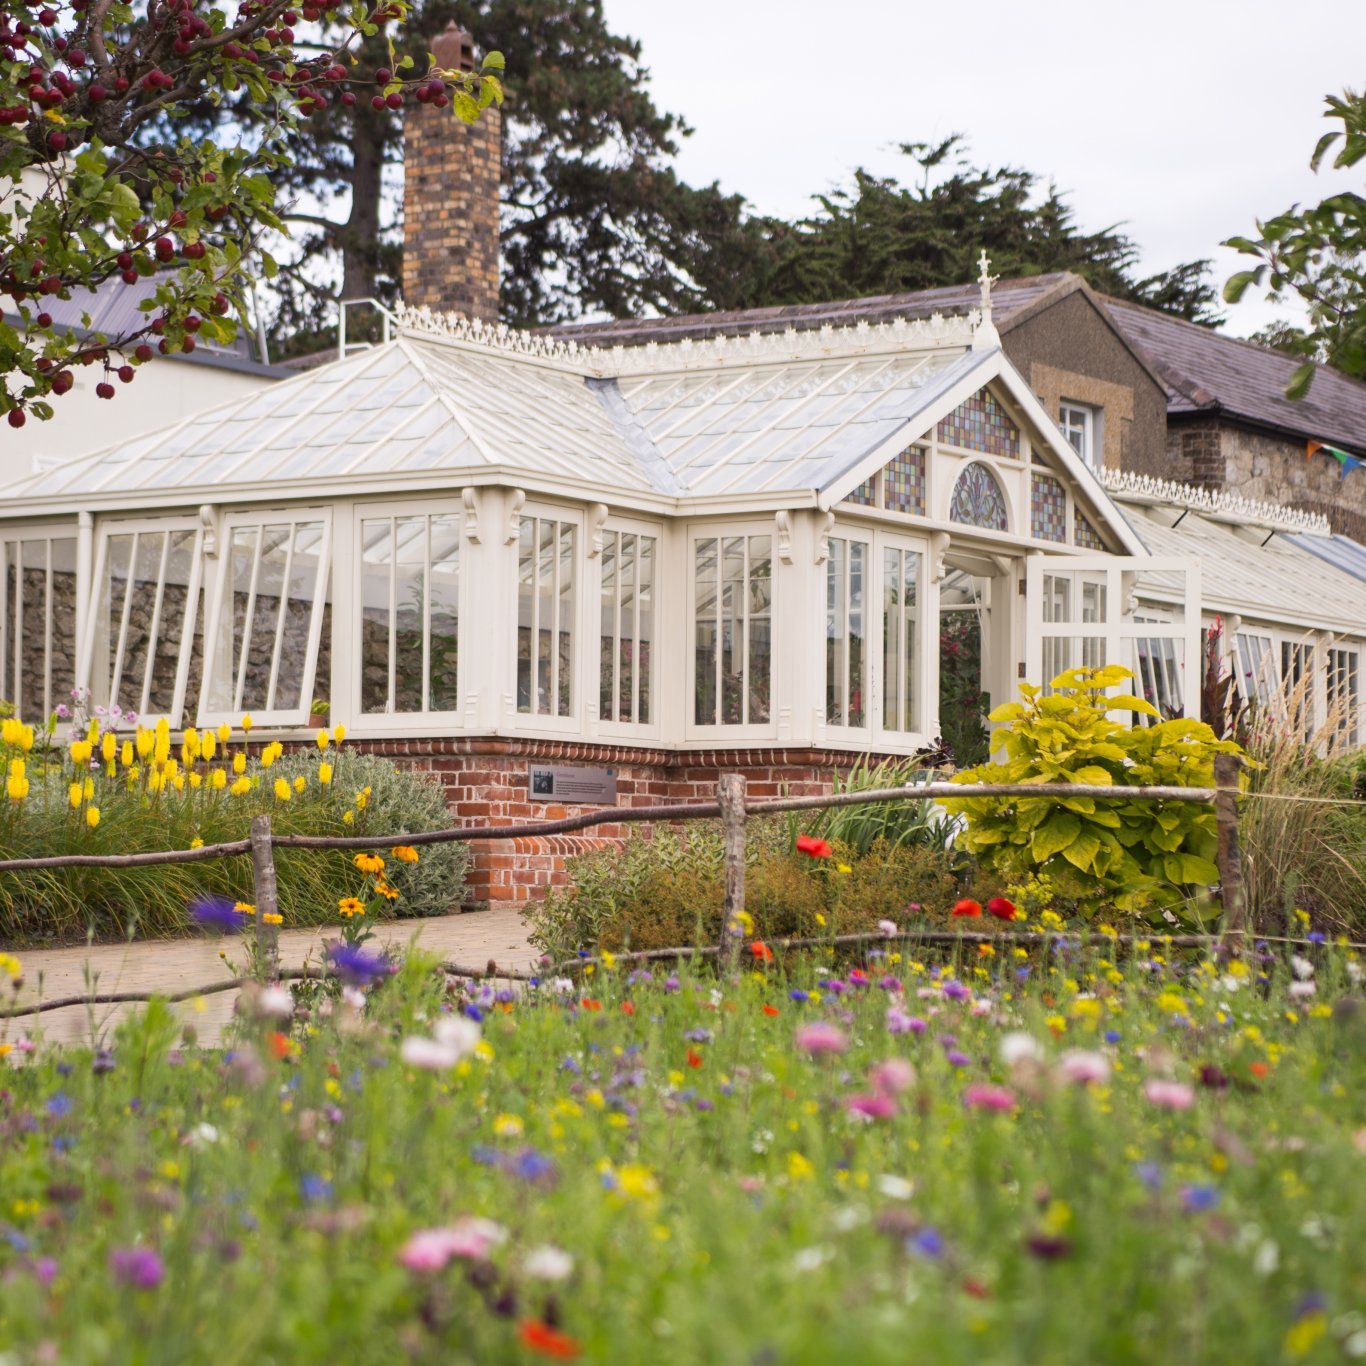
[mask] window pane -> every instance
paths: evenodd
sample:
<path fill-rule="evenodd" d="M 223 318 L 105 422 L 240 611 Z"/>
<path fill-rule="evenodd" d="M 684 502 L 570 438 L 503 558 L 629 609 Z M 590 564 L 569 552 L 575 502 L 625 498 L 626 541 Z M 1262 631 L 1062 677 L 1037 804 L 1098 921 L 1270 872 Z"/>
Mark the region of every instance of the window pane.
<path fill-rule="evenodd" d="M 559 557 L 558 576 L 559 620 L 556 669 L 557 713 L 561 716 L 571 716 L 573 706 L 573 640 L 575 596 L 575 529 L 571 524 L 559 523 Z"/>
<path fill-rule="evenodd" d="M 826 587 L 826 724 L 847 725 L 848 635 L 848 576 L 847 555 L 849 543 L 842 539 L 830 537 L 828 541 Z"/>
<path fill-rule="evenodd" d="M 524 516 L 519 530 L 518 711 L 543 715 L 571 716 L 573 704 L 573 631 L 576 608 L 575 529 L 570 523 Z"/>
<path fill-rule="evenodd" d="M 393 554 L 392 524 L 389 518 L 362 521 L 361 534 L 362 558 L 361 581 L 361 710 L 367 714 L 385 713 L 389 708 L 390 601 Z"/>
<path fill-rule="evenodd" d="M 914 731 L 918 721 L 918 700 L 915 690 L 917 611 L 917 590 L 920 556 L 915 552 L 883 548 L 883 659 L 882 702 L 883 728 L 894 731 Z"/>
<path fill-rule="evenodd" d="M 617 554 L 619 534 L 609 532 L 604 535 L 601 559 L 599 715 L 601 720 L 612 721 L 618 720 L 615 708 L 616 688 L 615 684 L 617 652 L 616 632 L 618 623 L 617 606 Z"/>
<path fill-rule="evenodd" d="M 149 672 L 146 697 L 140 709 L 154 716 L 175 714 L 175 687 L 183 649 L 187 614 L 191 609 L 189 594 L 198 542 L 197 534 L 189 529 L 166 533 L 165 571 L 160 584 L 160 611 L 152 637 L 153 658 Z"/>
<path fill-rule="evenodd" d="M 427 518 L 422 516 L 396 518 L 395 529 L 397 566 L 395 578 L 394 693 L 393 710 L 401 714 L 423 711 L 424 649 L 425 587 L 427 556 Z"/>
<path fill-rule="evenodd" d="M 750 537 L 748 651 L 749 677 L 746 721 L 752 724 L 767 723 L 770 718 L 770 680 L 772 589 L 771 537 Z"/>
<path fill-rule="evenodd" d="M 280 609 L 284 616 L 274 646 L 275 690 L 270 702 L 270 709 L 292 709 L 309 706 L 313 697 L 303 695 L 304 678 L 323 539 L 322 523 L 301 523 L 293 528 L 293 536 L 285 541 L 292 553 L 282 557 L 288 565 L 286 600 Z"/>
<path fill-rule="evenodd" d="M 536 647 L 537 670 L 536 675 L 537 698 L 534 710 L 539 714 L 550 714 L 553 709 L 553 641 L 556 619 L 556 601 L 555 580 L 557 561 L 555 537 L 555 524 L 551 522 L 537 522 L 537 597 L 538 625 Z"/>
<path fill-rule="evenodd" d="M 655 537 L 638 537 L 639 552 L 637 632 L 636 636 L 637 708 L 637 720 L 643 725 L 651 722 L 652 652 L 654 612 Z"/>
<path fill-rule="evenodd" d="M 746 600 L 745 541 L 743 537 L 729 537 L 722 542 L 721 592 L 721 645 L 722 665 L 721 724 L 742 724 L 744 720 L 744 661 L 745 633 L 744 612 Z"/>
<path fill-rule="evenodd" d="M 618 636 L 619 643 L 618 664 L 618 702 L 616 710 L 618 719 L 629 722 L 635 720 L 635 709 L 633 704 L 634 674 L 635 577 L 637 554 L 637 537 L 627 534 L 621 537 L 620 585 L 621 589 Z"/>
<path fill-rule="evenodd" d="M 458 611 L 460 522 L 456 516 L 430 518 L 430 581 L 428 706 L 431 711 L 455 711 L 459 708 L 458 685 Z"/>
<path fill-rule="evenodd" d="M 695 547 L 695 723 L 708 725 L 717 723 L 718 563 L 719 542 L 715 539 L 699 540 Z"/>
<path fill-rule="evenodd" d="M 537 617 L 535 537 L 536 531 L 534 519 L 523 518 L 520 524 L 519 537 L 517 687 L 519 712 L 532 712 L 534 642 L 537 630 Z"/>

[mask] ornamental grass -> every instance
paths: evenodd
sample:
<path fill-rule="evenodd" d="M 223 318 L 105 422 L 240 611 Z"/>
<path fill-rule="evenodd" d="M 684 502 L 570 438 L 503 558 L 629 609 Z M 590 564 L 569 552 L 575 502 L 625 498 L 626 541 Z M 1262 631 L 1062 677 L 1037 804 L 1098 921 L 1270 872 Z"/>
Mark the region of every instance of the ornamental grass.
<path fill-rule="evenodd" d="M 173 734 L 166 725 L 114 729 L 116 717 L 79 718 L 70 731 L 40 730 L 6 717 L 0 741 L 7 791 L 0 801 L 0 859 L 173 850 L 245 839 L 254 815 L 269 813 L 275 834 L 385 835 L 443 828 L 450 822 L 443 792 L 429 777 L 346 747 L 344 728 L 319 733 L 320 744 L 286 754 L 279 743 L 249 743 L 251 725 Z M 193 928 L 188 904 L 205 896 L 254 901 L 250 858 L 236 857 L 185 864 L 0 872 L 0 940 L 9 944 L 180 934 Z M 362 879 L 347 854 L 335 851 L 277 850 L 280 908 L 285 926 L 324 924 L 329 906 L 360 889 Z M 433 847 L 419 863 L 395 865 L 391 881 L 398 896 L 384 899 L 387 916 L 442 915 L 459 907 L 468 852 L 461 844 Z"/>
<path fill-rule="evenodd" d="M 400 967 L 356 948 L 339 967 L 346 975 L 305 1000 L 276 985 L 247 996 L 229 1052 L 182 1047 L 170 1010 L 155 1004 L 97 1051 L 52 1053 L 9 1026 L 0 1151 L 0 1331 L 14 1360 L 101 1363 L 484 1361 L 855 1362 L 1341 1361 L 1366 1353 L 1365 1039 L 1359 961 L 1333 944 L 1239 960 L 1183 961 L 1156 941 L 1125 958 L 1069 940 L 930 963 L 909 940 L 891 938 L 856 962 L 766 959 L 733 980 L 606 960 L 572 979 L 548 977 L 518 996 L 494 983 L 455 984 L 415 956 Z"/>

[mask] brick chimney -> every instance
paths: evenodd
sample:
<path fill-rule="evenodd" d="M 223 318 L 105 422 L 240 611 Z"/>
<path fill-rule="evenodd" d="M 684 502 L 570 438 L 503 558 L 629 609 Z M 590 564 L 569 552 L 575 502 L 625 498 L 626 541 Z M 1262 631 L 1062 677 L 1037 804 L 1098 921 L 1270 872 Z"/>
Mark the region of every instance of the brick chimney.
<path fill-rule="evenodd" d="M 464 124 L 448 107 L 440 110 L 426 103 L 409 102 L 404 114 L 404 247 L 402 293 L 406 304 L 460 312 L 485 321 L 497 320 L 499 299 L 499 195 L 501 171 L 501 115 L 496 105 L 484 110 L 475 124 Z M 436 65 L 442 69 L 475 70 L 472 36 L 453 22 L 431 43 Z"/>

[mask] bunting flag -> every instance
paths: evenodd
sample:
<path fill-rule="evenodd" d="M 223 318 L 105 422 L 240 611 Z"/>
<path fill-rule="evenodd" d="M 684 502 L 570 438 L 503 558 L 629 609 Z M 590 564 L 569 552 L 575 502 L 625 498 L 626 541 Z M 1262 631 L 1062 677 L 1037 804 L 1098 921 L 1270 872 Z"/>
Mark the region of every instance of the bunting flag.
<path fill-rule="evenodd" d="M 1366 461 L 1352 455 L 1345 451 L 1322 442 L 1308 440 L 1305 459 L 1311 459 L 1316 452 L 1322 451 L 1327 453 L 1339 462 L 1340 478 L 1345 478 L 1346 474 L 1352 470 L 1359 468 L 1366 467 Z"/>

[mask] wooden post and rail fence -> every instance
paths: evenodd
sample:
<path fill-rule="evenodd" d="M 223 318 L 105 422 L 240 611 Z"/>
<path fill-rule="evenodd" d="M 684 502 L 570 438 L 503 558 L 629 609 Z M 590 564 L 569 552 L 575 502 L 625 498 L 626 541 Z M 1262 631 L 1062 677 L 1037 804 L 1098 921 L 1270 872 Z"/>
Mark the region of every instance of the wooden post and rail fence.
<path fill-rule="evenodd" d="M 606 825 L 661 823 L 721 818 L 724 854 L 724 892 L 722 943 L 709 949 L 681 948 L 620 957 L 718 956 L 728 969 L 739 963 L 740 937 L 728 929 L 736 924 L 745 905 L 745 830 L 749 818 L 890 801 L 1033 797 L 1196 803 L 1213 807 L 1217 824 L 1223 947 L 1237 952 L 1246 933 L 1238 831 L 1239 759 L 1222 753 L 1214 758 L 1215 787 L 1139 786 L 1123 787 L 1076 784 L 964 784 L 933 782 L 827 795 L 746 801 L 746 780 L 739 774 L 721 775 L 715 801 L 598 810 L 556 820 L 508 827 L 447 828 L 422 832 L 350 836 L 274 835 L 268 814 L 253 817 L 249 838 L 191 849 L 115 855 L 68 855 L 0 860 L 0 873 L 75 867 L 126 867 L 199 862 L 248 855 L 252 858 L 257 937 L 266 976 L 292 979 L 320 975 L 315 971 L 278 969 L 278 931 L 268 918 L 279 913 L 274 850 L 280 848 L 361 852 L 390 847 L 554 836 Z M 67 1002 L 47 1002 L 0 1012 L 0 1019 L 59 1008 L 64 1004 L 148 999 L 135 992 L 105 997 L 82 996 Z M 243 983 L 238 979 L 177 993 L 172 999 L 187 999 L 198 991 L 230 989 Z M 915 937 L 951 940 L 983 937 L 956 932 Z M 775 941 L 783 947 L 830 943 L 829 939 Z M 1175 936 L 1194 945 L 1210 945 L 1211 935 Z M 456 975 L 485 976 L 486 972 L 446 964 Z M 835 943 L 854 943 L 880 935 L 837 936 Z M 499 976 L 516 978 L 524 975 L 500 970 Z"/>

